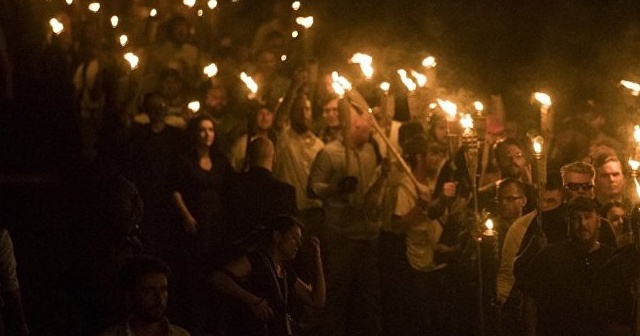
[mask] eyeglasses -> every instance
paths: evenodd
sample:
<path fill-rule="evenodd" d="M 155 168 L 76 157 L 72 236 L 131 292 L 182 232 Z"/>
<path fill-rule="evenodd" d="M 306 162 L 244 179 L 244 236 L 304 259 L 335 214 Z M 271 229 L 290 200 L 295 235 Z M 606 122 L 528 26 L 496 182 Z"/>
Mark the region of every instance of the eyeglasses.
<path fill-rule="evenodd" d="M 590 191 L 594 186 L 592 183 L 588 182 L 584 183 L 566 183 L 564 187 L 571 191 L 576 191 L 580 190 L 585 191 Z"/>

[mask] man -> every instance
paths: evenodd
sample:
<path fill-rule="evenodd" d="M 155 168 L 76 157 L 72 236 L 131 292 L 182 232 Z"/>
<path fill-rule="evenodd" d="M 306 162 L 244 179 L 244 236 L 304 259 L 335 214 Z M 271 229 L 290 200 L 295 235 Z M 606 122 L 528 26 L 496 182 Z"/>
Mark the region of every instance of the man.
<path fill-rule="evenodd" d="M 624 335 L 631 334 L 632 317 L 634 304 L 631 292 L 633 276 L 624 265 L 631 265 L 630 253 L 614 256 L 614 249 L 598 242 L 598 233 L 601 223 L 595 200 L 584 196 L 578 196 L 567 203 L 565 207 L 569 226 L 569 238 L 551 245 L 541 251 L 532 262 L 524 277 L 519 278 L 521 290 L 534 298 L 537 309 L 536 335 L 544 336 L 549 335 Z"/>
<path fill-rule="evenodd" d="M 295 188 L 289 184 L 279 181 L 273 177 L 272 172 L 274 160 L 274 148 L 272 142 L 267 137 L 258 137 L 250 143 L 248 148 L 249 168 L 247 172 L 232 177 L 223 190 L 223 202 L 230 225 L 228 235 L 231 243 L 246 238 L 253 230 L 279 215 L 293 215 L 297 214 Z"/>
<path fill-rule="evenodd" d="M 168 280 L 170 269 L 162 260 L 146 256 L 137 256 L 128 260 L 121 270 L 120 278 L 122 287 L 128 295 L 131 305 L 131 315 L 124 321 L 110 328 L 100 335 L 105 336 L 155 335 L 177 336 L 189 336 L 188 332 L 182 328 L 171 324 L 165 315 L 168 296 Z"/>
<path fill-rule="evenodd" d="M 351 120 L 344 142 L 335 140 L 325 146 L 318 154 L 311 168 L 308 185 L 309 194 L 323 201 L 325 213 L 326 265 L 328 270 L 328 297 L 325 322 L 327 335 L 343 335 L 350 333 L 369 335 L 379 335 L 381 331 L 380 318 L 379 287 L 377 264 L 377 240 L 379 232 L 379 206 L 371 201 L 379 198 L 386 176 L 377 172 L 378 165 L 376 152 L 370 141 L 370 128 L 365 119 L 352 108 L 350 112 Z M 358 316 L 356 323 L 349 323 L 350 331 L 347 327 L 350 317 Z"/>
<path fill-rule="evenodd" d="M 599 206 L 601 207 L 602 205 L 612 201 L 616 201 L 621 202 L 630 207 L 630 201 L 625 194 L 625 178 L 620 160 L 615 156 L 611 156 L 603 153 L 603 154 L 595 158 L 593 164 L 596 170 L 595 185 L 595 196 Z"/>

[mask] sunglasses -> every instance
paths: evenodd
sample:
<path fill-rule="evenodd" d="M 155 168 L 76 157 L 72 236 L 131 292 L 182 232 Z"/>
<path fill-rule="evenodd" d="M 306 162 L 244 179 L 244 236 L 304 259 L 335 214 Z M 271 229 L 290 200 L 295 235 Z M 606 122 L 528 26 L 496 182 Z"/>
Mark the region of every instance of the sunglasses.
<path fill-rule="evenodd" d="M 584 191 L 588 191 L 592 189 L 593 189 L 594 185 L 591 183 L 587 183 L 589 182 L 585 183 L 567 183 L 564 187 L 571 191 L 576 191 L 580 190 Z"/>

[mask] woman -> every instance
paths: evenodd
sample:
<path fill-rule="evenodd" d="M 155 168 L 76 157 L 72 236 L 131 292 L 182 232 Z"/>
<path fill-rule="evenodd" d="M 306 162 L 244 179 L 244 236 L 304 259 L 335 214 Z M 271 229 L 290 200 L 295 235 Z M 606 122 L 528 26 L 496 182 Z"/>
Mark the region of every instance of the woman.
<path fill-rule="evenodd" d="M 610 201 L 601 206 L 600 213 L 610 224 L 616 236 L 617 247 L 620 248 L 630 244 L 630 241 L 632 233 L 627 220 L 626 221 L 627 215 L 623 203 L 619 201 Z"/>
<path fill-rule="evenodd" d="M 207 316 L 206 305 L 210 300 L 202 293 L 207 293 L 205 278 L 206 267 L 219 260 L 224 230 L 219 195 L 219 188 L 232 171 L 229 162 L 214 146 L 215 136 L 213 118 L 203 114 L 191 119 L 187 125 L 185 132 L 187 142 L 186 155 L 179 160 L 176 168 L 172 196 L 179 213 L 179 222 L 174 233 L 174 244 L 171 248 L 172 254 L 167 257 L 174 272 L 174 280 L 175 294 L 172 303 L 181 325 L 194 333 L 204 327 Z"/>
<path fill-rule="evenodd" d="M 295 335 L 297 329 L 293 317 L 296 304 L 300 302 L 315 308 L 324 307 L 326 292 L 319 240 L 313 236 L 310 240 L 314 253 L 316 268 L 316 279 L 313 287 L 303 282 L 295 273 L 290 263 L 295 257 L 301 245 L 302 227 L 300 222 L 289 216 L 279 216 L 270 221 L 267 227 L 267 242 L 264 248 L 241 257 L 226 265 L 222 270 L 215 273 L 212 278 L 214 285 L 222 292 L 234 299 L 239 305 L 236 316 L 231 317 L 229 335 L 241 335 L 245 336 L 258 335 Z"/>

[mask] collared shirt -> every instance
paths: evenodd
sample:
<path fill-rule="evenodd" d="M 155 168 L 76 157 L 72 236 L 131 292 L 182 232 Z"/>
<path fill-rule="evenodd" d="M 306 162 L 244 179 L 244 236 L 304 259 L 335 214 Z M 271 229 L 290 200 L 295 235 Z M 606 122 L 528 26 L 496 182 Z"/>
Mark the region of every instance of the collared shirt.
<path fill-rule="evenodd" d="M 100 336 L 138 336 L 130 329 L 130 318 L 127 321 L 120 323 L 109 328 L 107 330 L 100 334 Z M 170 336 L 190 336 L 190 334 L 184 329 L 178 326 L 171 324 L 169 320 L 165 316 L 162 322 L 166 331 L 165 335 Z"/>

